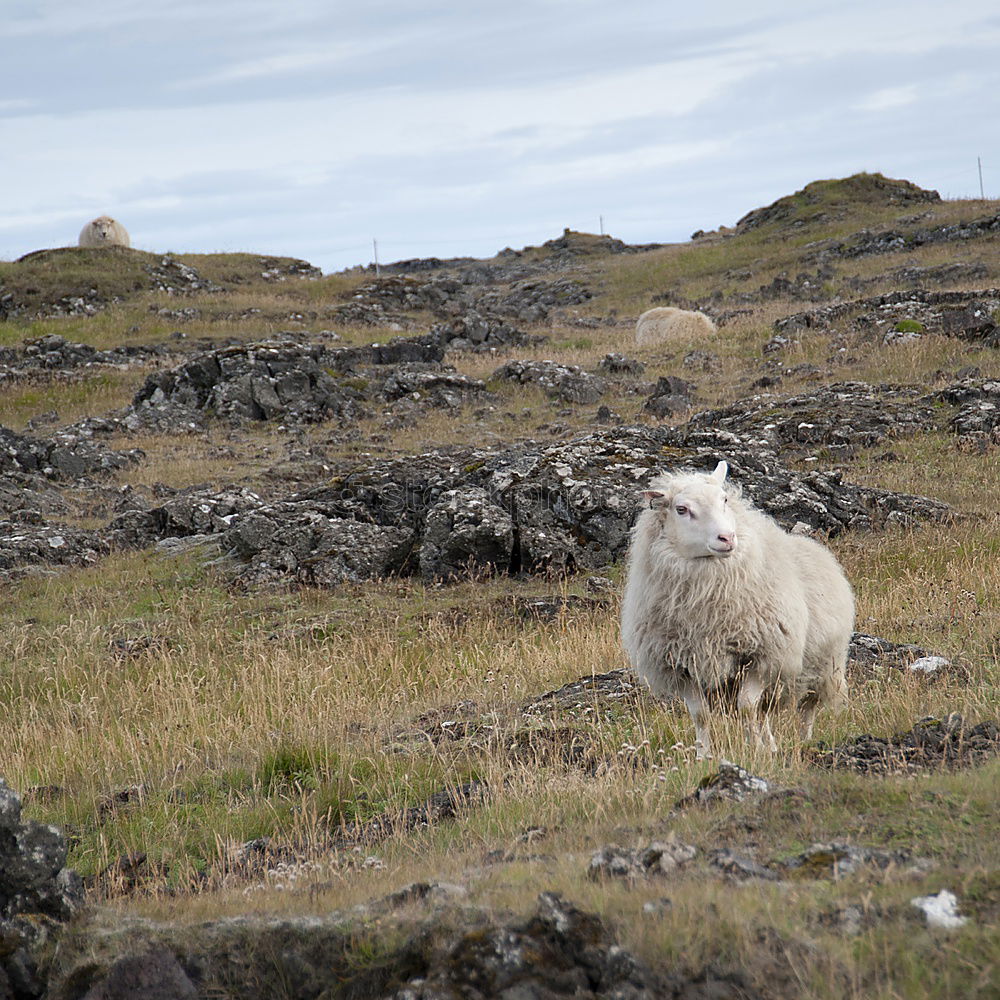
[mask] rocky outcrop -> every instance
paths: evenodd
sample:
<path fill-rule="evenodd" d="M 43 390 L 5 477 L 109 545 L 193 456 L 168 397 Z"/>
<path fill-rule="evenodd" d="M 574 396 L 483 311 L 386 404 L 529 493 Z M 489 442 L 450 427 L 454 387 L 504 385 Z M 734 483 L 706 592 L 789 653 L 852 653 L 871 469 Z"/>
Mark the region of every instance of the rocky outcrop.
<path fill-rule="evenodd" d="M 926 290 L 894 291 L 881 295 L 854 300 L 783 317 L 772 324 L 775 332 L 784 334 L 807 329 L 825 329 L 847 325 L 873 334 L 888 343 L 901 339 L 893 334 L 905 333 L 914 334 L 935 333 L 983 343 L 987 347 L 999 346 L 996 315 L 1000 307 L 1000 289 L 960 291 L 930 291 Z"/>
<path fill-rule="evenodd" d="M 345 521 L 409 534 L 390 534 L 377 550 L 392 553 L 386 560 L 343 570 L 343 579 L 360 578 L 365 571 L 419 573 L 434 578 L 458 576 L 463 569 L 473 572 L 556 573 L 604 567 L 623 556 L 643 485 L 665 467 L 711 468 L 723 458 L 749 498 L 788 528 L 834 534 L 850 528 L 865 530 L 949 515 L 949 507 L 934 500 L 847 484 L 838 472 L 792 473 L 759 441 L 722 432 L 666 428 L 622 427 L 601 430 L 566 443 L 544 446 L 530 442 L 511 448 L 455 450 L 365 463 L 321 485 L 277 503 L 258 502 L 252 495 L 204 494 L 175 498 L 156 509 L 124 512 L 111 524 L 113 535 L 124 543 L 145 544 L 158 538 L 199 533 L 220 534 L 241 558 L 291 580 L 309 580 L 314 559 L 321 564 L 340 550 L 327 533 L 348 531 Z M 265 530 L 243 531 L 248 523 L 276 526 Z"/>
<path fill-rule="evenodd" d="M 320 997 L 348 995 L 403 1000 L 456 1000 L 460 997 L 527 997 L 628 998 L 632 1000 L 755 1000 L 760 996 L 738 974 L 703 972 L 690 975 L 669 967 L 654 971 L 618 944 L 613 933 L 596 914 L 585 912 L 555 892 L 540 893 L 533 913 L 491 913 L 467 904 L 463 888 L 442 883 L 415 883 L 376 901 L 324 917 L 270 919 L 259 917 L 199 923 L 197 930 L 128 921 L 88 936 L 83 930 L 62 948 L 46 994 L 48 1000 L 119 1000 L 140 995 L 150 1000 L 211 995 L 220 991 L 250 1000 L 269 1000 L 275 996 Z"/>
<path fill-rule="evenodd" d="M 82 885 L 75 871 L 65 868 L 67 845 L 59 829 L 30 820 L 22 820 L 20 797 L 0 778 L 0 996 L 14 1000 L 34 1000 L 42 995 L 46 984 L 38 963 L 39 954 L 57 935 L 60 923 L 72 916 L 82 901 Z"/>
<path fill-rule="evenodd" d="M 799 455 L 822 450 L 833 456 L 849 455 L 859 448 L 880 444 L 885 440 L 934 429 L 939 422 L 935 403 L 914 387 L 847 382 L 824 386 L 813 391 L 788 397 L 765 394 L 742 400 L 730 406 L 696 413 L 688 423 L 690 428 L 720 428 L 757 437 L 777 452 Z"/>
<path fill-rule="evenodd" d="M 42 477 L 51 480 L 69 481 L 91 476 L 107 474 L 140 463 L 145 456 L 141 450 L 113 451 L 89 441 L 69 430 L 44 438 L 18 433 L 0 425 L 0 475 L 24 475 Z"/>
<path fill-rule="evenodd" d="M 496 369 L 490 376 L 491 380 L 511 381 L 523 385 L 537 385 L 550 396 L 568 403 L 587 404 L 597 402 L 607 390 L 607 382 L 603 379 L 585 372 L 579 366 L 562 364 L 552 361 L 537 361 L 511 360 Z"/>
<path fill-rule="evenodd" d="M 975 725 L 969 723 L 956 711 L 940 718 L 929 716 L 922 719 L 909 730 L 887 737 L 863 734 L 832 747 L 821 744 L 810 756 L 813 762 L 825 768 L 844 769 L 873 774 L 913 773 L 927 769 L 951 769 L 978 765 L 1000 754 L 1000 729 L 997 721 L 987 720 Z"/>
<path fill-rule="evenodd" d="M 413 532 L 407 528 L 376 525 L 343 518 L 331 517 L 304 505 L 278 504 L 235 516 L 223 534 L 222 545 L 239 559 L 241 564 L 235 578 L 248 586 L 280 582 L 294 582 L 330 587 L 343 583 L 382 578 L 401 572 L 413 548 Z"/>
<path fill-rule="evenodd" d="M 973 452 L 984 452 L 1000 444 L 1000 380 L 973 378 L 965 379 L 935 394 L 936 399 L 960 406 L 950 422 L 950 427 L 958 436 L 960 447 Z"/>
<path fill-rule="evenodd" d="M 28 572 L 37 571 L 56 566 L 85 566 L 94 564 L 111 550 L 111 544 L 102 532 L 61 525 L 0 521 L 0 579 L 11 579 L 23 576 Z"/>
<path fill-rule="evenodd" d="M 71 372 L 94 365 L 123 366 L 142 363 L 154 356 L 162 356 L 168 353 L 167 345 L 128 345 L 106 350 L 99 350 L 88 344 L 71 342 L 56 333 L 26 340 L 21 350 L 8 349 L 0 352 L 0 384 L 7 379 L 23 379 L 28 372 Z"/>
<path fill-rule="evenodd" d="M 175 368 L 150 374 L 121 419 L 131 430 L 143 426 L 188 430 L 199 425 L 205 415 L 213 415 L 234 422 L 277 420 L 299 423 L 330 419 L 353 420 L 365 414 L 367 405 L 421 394 L 432 405 L 454 405 L 485 390 L 483 384 L 440 364 L 444 352 L 435 337 L 428 336 L 353 347 L 332 347 L 326 344 L 276 341 L 236 345 L 203 353 Z"/>

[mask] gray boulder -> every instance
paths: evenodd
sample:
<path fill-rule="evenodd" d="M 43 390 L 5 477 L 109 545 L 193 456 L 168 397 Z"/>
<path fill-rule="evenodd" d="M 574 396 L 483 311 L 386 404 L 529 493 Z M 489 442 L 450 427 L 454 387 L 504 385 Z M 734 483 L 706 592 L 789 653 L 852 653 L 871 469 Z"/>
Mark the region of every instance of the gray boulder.
<path fill-rule="evenodd" d="M 293 582 L 331 587 L 343 583 L 382 578 L 400 572 L 411 555 L 414 539 L 412 531 L 405 528 L 384 526 L 328 516 L 313 509 L 302 509 L 286 503 L 267 506 L 235 516 L 223 534 L 220 544 L 238 559 L 237 579 L 246 584 L 256 585 L 285 582 Z"/>
<path fill-rule="evenodd" d="M 491 376 L 491 380 L 511 381 L 524 385 L 534 384 L 542 388 L 549 396 L 560 399 L 568 403 L 589 404 L 598 401 L 608 389 L 604 379 L 585 372 L 577 366 L 561 364 L 553 361 L 510 360 L 495 370 Z"/>
<path fill-rule="evenodd" d="M 74 871 L 64 868 L 67 855 L 66 841 L 57 828 L 21 818 L 21 798 L 0 778 L 0 996 L 18 999 L 39 997 L 45 988 L 38 967 L 38 954 L 51 939 L 59 923 L 68 919 L 79 908 L 83 893 L 81 881 Z"/>
<path fill-rule="evenodd" d="M 427 512 L 419 556 L 419 571 L 425 579 L 453 579 L 484 571 L 506 571 L 510 566 L 514 540 L 514 521 L 506 510 L 491 501 L 486 491 L 479 486 L 449 491 Z"/>
<path fill-rule="evenodd" d="M 799 455 L 822 449 L 834 455 L 851 454 L 859 448 L 880 444 L 885 440 L 934 429 L 938 421 L 938 413 L 932 401 L 924 396 L 922 390 L 913 387 L 847 382 L 824 386 L 810 392 L 784 397 L 768 393 L 742 400 L 730 406 L 699 412 L 690 419 L 688 426 L 693 429 L 722 429 L 755 436 L 777 452 Z"/>

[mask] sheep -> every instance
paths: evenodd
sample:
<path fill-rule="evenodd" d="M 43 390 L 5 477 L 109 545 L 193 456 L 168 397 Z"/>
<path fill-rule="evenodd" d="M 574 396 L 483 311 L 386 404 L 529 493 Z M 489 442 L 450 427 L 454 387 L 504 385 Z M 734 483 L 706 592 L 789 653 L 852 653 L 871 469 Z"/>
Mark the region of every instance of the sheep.
<path fill-rule="evenodd" d="M 702 312 L 685 310 L 672 307 L 657 307 L 646 311 L 640 315 L 636 323 L 635 338 L 637 346 L 652 346 L 666 342 L 672 342 L 714 335 L 718 331 L 712 319 Z"/>
<path fill-rule="evenodd" d="M 109 216 L 100 216 L 85 225 L 79 235 L 78 246 L 87 248 L 111 246 L 116 245 L 130 248 L 130 240 L 129 235 L 124 226 Z"/>
<path fill-rule="evenodd" d="M 622 642 L 634 671 L 658 697 L 683 699 L 695 725 L 697 757 L 710 756 L 709 703 L 734 700 L 756 741 L 777 750 L 766 711 L 793 700 L 801 714 L 803 739 L 811 739 L 815 714 L 822 704 L 838 710 L 846 700 L 846 661 L 854 620 L 854 594 L 837 560 L 824 545 L 806 536 L 787 534 L 771 518 L 743 501 L 739 490 L 725 483 L 729 465 L 722 461 L 711 474 L 667 474 L 654 479 L 642 494 L 649 502 L 633 527 L 621 616 Z"/>

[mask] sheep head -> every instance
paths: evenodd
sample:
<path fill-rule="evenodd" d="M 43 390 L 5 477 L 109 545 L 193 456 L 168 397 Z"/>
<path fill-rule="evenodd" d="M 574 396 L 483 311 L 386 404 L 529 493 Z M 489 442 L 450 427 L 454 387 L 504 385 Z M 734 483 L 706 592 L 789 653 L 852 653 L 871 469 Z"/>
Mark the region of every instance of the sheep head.
<path fill-rule="evenodd" d="M 659 534 L 679 557 L 690 559 L 728 559 L 737 549 L 736 519 L 729 507 L 731 492 L 724 486 L 729 467 L 726 462 L 720 462 L 711 474 L 668 475 L 655 478 L 643 493 L 657 519 Z"/>

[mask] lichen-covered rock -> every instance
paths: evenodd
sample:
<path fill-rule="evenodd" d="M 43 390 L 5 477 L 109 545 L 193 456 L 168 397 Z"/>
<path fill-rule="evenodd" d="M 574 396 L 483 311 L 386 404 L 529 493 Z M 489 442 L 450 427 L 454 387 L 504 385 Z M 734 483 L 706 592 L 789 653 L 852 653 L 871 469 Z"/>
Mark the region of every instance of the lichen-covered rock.
<path fill-rule="evenodd" d="M 246 584 L 254 585 L 293 582 L 329 587 L 348 582 L 378 579 L 400 572 L 411 555 L 414 537 L 412 531 L 402 527 L 381 526 L 340 518 L 331 518 L 317 511 L 277 503 L 234 516 L 221 538 L 222 548 L 231 550 L 239 562 L 236 578 Z"/>
<path fill-rule="evenodd" d="M 675 376 L 661 376 L 645 402 L 643 408 L 645 412 L 658 417 L 671 417 L 685 412 L 691 408 L 694 402 L 693 395 L 696 388 L 694 384 Z"/>
<path fill-rule="evenodd" d="M 899 290 L 831 305 L 782 317 L 772 325 L 776 333 L 785 334 L 799 330 L 847 327 L 866 332 L 881 340 L 902 324 L 917 324 L 910 332 L 941 334 L 979 342 L 990 347 L 1000 346 L 1000 337 L 993 317 L 1000 306 L 1000 289 L 960 291 L 956 290 L 932 291 L 923 289 Z"/>
<path fill-rule="evenodd" d="M 958 436 L 959 446 L 967 451 L 984 452 L 1000 443 L 1000 379 L 967 378 L 935 394 L 935 398 L 960 406 L 948 425 Z"/>
<path fill-rule="evenodd" d="M 0 995 L 17 999 L 39 997 L 45 987 L 38 971 L 37 953 L 51 937 L 58 922 L 66 920 L 78 909 L 82 899 L 82 885 L 76 873 L 64 867 L 67 855 L 66 840 L 57 828 L 22 818 L 20 797 L 0 778 Z"/>
<path fill-rule="evenodd" d="M 48 571 L 47 567 L 92 565 L 109 552 L 111 545 L 102 532 L 61 525 L 46 524 L 42 521 L 36 524 L 0 521 L 0 579 L 12 579 L 24 576 L 27 572 Z"/>
<path fill-rule="evenodd" d="M 333 418 L 352 420 L 362 415 L 378 384 L 384 384 L 386 365 L 440 363 L 444 350 L 433 336 L 353 347 L 332 347 L 324 343 L 299 343 L 280 340 L 230 346 L 201 354 L 173 368 L 151 374 L 136 394 L 124 419 L 137 425 L 175 423 L 186 430 L 204 414 L 212 414 L 235 422 L 275 420 L 301 423 Z M 448 372 L 438 372 L 441 387 L 450 379 L 467 391 L 475 390 L 474 381 Z M 395 390 L 389 387 L 389 399 Z"/>
<path fill-rule="evenodd" d="M 986 720 L 976 725 L 968 724 L 959 713 L 953 712 L 940 718 L 929 716 L 920 720 L 910 729 L 890 737 L 862 734 L 829 748 L 823 744 L 809 754 L 813 762 L 824 768 L 844 769 L 873 774 L 910 773 L 928 769 L 972 767 L 1000 754 L 1000 728 L 997 720 Z"/>
<path fill-rule="evenodd" d="M 244 488 L 234 488 L 215 493 L 201 491 L 183 492 L 154 507 L 135 507 L 126 510 L 111 522 L 108 533 L 114 544 L 125 547 L 144 547 L 162 539 L 223 533 L 237 514 L 256 510 L 264 505 L 264 500 L 257 494 Z"/>
<path fill-rule="evenodd" d="M 583 912 L 554 892 L 540 894 L 536 911 L 530 918 L 471 928 L 435 951 L 426 971 L 393 994 L 393 1000 L 456 1000 L 460 997 L 526 997 L 629 998 L 635 1000 L 672 995 L 667 984 L 616 943 L 597 915 Z M 737 994 L 719 990 L 719 999 Z"/>
<path fill-rule="evenodd" d="M 21 474 L 40 476 L 54 480 L 73 480 L 89 476 L 104 475 L 138 464 L 145 457 L 142 450 L 114 451 L 86 440 L 70 431 L 57 433 L 48 438 L 41 438 L 16 432 L 0 425 L 0 475 Z"/>
<path fill-rule="evenodd" d="M 396 400 L 408 397 L 412 399 L 430 402 L 435 406 L 454 407 L 474 399 L 482 399 L 488 396 L 483 382 L 439 365 L 408 363 L 394 366 L 381 383 L 379 391 L 387 400 Z"/>
<path fill-rule="evenodd" d="M 730 406 L 696 413 L 689 421 L 689 427 L 723 429 L 758 437 L 779 453 L 802 454 L 822 449 L 833 455 L 850 454 L 859 448 L 878 444 L 887 439 L 906 436 L 936 428 L 938 420 L 932 401 L 924 397 L 921 390 L 909 387 L 848 382 L 824 386 L 813 391 L 783 398 L 772 394 L 755 396 Z"/>
<path fill-rule="evenodd" d="M 258 916 L 203 922 L 193 928 L 118 917 L 114 927 L 77 927 L 73 938 L 61 947 L 47 989 L 46 1000 L 124 1000 L 133 996 L 166 997 L 153 972 L 175 987 L 177 997 L 223 993 L 251 1000 L 268 1000 L 276 996 L 313 997 L 341 995 L 347 983 L 351 995 L 399 1000 L 454 1000 L 477 997 L 575 997 L 581 1000 L 660 1000 L 759 1000 L 759 996 L 738 973 L 650 968 L 618 944 L 613 933 L 596 914 L 583 911 L 554 892 L 541 892 L 533 911 L 523 915 L 489 912 L 469 905 L 461 888 L 439 883 L 415 883 L 380 899 L 323 917 L 277 919 Z M 130 984 L 148 983 L 150 992 L 123 992 Z"/>
<path fill-rule="evenodd" d="M 679 800 L 677 805 L 680 809 L 695 804 L 707 804 L 723 800 L 742 801 L 747 798 L 771 795 L 775 793 L 775 786 L 763 778 L 752 774 L 738 765 L 728 761 L 721 761 L 717 771 L 705 776 L 692 793 Z"/>
<path fill-rule="evenodd" d="M 697 848 L 673 839 L 664 841 L 654 841 L 644 848 L 637 849 L 623 848 L 617 845 L 605 845 L 592 855 L 587 868 L 588 877 L 593 880 L 611 877 L 624 878 L 633 881 L 649 878 L 654 875 L 670 874 L 697 856 Z"/>
<path fill-rule="evenodd" d="M 528 384 L 538 385 L 550 396 L 569 403 L 586 404 L 597 402 L 607 390 L 607 384 L 603 379 L 585 372 L 577 366 L 561 364 L 553 361 L 538 361 L 510 360 L 492 372 L 491 380 L 512 381 L 523 385 Z"/>
<path fill-rule="evenodd" d="M 419 570 L 424 579 L 454 579 L 478 572 L 506 571 L 510 566 L 514 537 L 513 520 L 507 511 L 490 500 L 485 490 L 480 487 L 470 487 L 465 489 L 448 491 L 428 512 L 424 522 L 423 539 L 419 555 Z"/>
<path fill-rule="evenodd" d="M 429 523 L 433 530 L 423 564 L 428 573 L 436 576 L 442 557 L 435 555 L 447 526 L 462 525 L 461 539 L 444 562 L 454 569 L 458 557 L 482 569 L 491 566 L 503 571 L 556 573 L 605 567 L 624 556 L 644 485 L 664 468 L 710 468 L 723 459 L 750 499 L 787 528 L 836 534 L 846 529 L 869 529 L 948 516 L 951 508 L 934 500 L 847 484 L 838 472 L 792 473 L 760 442 L 725 432 L 667 428 L 621 427 L 600 430 L 568 442 L 546 445 L 527 442 L 511 447 L 456 449 L 365 463 L 323 484 L 272 506 L 247 494 L 197 494 L 169 501 L 158 509 L 124 512 L 111 524 L 114 537 L 126 544 L 142 544 L 165 537 L 226 531 L 231 515 L 262 509 L 267 519 L 279 515 L 297 525 L 295 551 L 311 550 L 299 530 L 318 516 L 410 531 L 414 554 L 423 546 L 431 510 L 444 503 Z M 420 561 L 413 558 L 390 570 L 407 573 L 420 570 Z M 274 574 L 292 563 L 262 558 Z M 508 535 L 503 511 L 512 525 L 510 557 L 504 562 Z"/>

